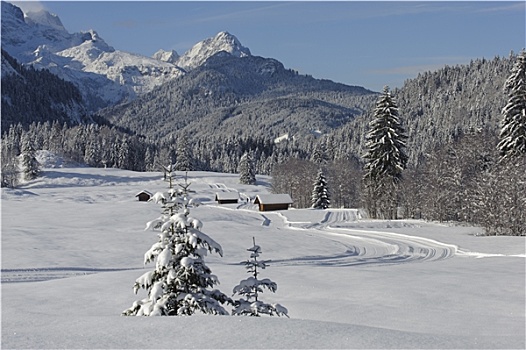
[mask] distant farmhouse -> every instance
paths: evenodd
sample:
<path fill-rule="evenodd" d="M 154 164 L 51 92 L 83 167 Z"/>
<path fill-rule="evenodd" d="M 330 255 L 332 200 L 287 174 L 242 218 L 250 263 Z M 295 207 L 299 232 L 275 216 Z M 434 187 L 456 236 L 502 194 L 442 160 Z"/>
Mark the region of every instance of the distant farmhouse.
<path fill-rule="evenodd" d="M 261 194 L 256 196 L 254 203 L 259 205 L 259 211 L 285 210 L 287 210 L 293 202 L 289 194 Z"/>
<path fill-rule="evenodd" d="M 239 197 L 239 193 L 237 192 L 220 192 L 216 193 L 215 199 L 218 203 L 219 204 L 229 204 L 238 203 Z"/>
<path fill-rule="evenodd" d="M 135 197 L 138 197 L 138 200 L 141 201 L 145 202 L 149 200 L 153 196 L 151 195 L 153 194 L 148 191 L 144 190 L 135 195 Z"/>

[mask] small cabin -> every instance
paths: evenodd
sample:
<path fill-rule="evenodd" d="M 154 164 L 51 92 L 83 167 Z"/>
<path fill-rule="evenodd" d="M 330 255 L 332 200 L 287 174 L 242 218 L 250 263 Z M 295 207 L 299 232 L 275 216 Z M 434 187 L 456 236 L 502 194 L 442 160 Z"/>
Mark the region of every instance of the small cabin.
<path fill-rule="evenodd" d="M 256 196 L 254 203 L 259 205 L 259 211 L 287 210 L 293 202 L 289 194 L 261 194 Z"/>
<path fill-rule="evenodd" d="M 220 204 L 233 204 L 238 203 L 239 197 L 239 193 L 237 192 L 218 192 L 215 197 L 215 201 L 217 201 L 219 205 Z"/>
<path fill-rule="evenodd" d="M 153 194 L 148 191 L 144 190 L 135 195 L 135 197 L 137 197 L 139 201 L 144 202 L 145 202 L 149 201 Z"/>

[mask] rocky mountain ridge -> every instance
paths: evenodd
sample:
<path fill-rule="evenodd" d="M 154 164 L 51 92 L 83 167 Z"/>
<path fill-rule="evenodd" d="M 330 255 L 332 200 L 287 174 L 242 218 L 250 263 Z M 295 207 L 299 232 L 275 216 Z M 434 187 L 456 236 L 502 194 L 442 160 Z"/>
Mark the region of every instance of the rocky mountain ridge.
<path fill-rule="evenodd" d="M 89 110 L 94 111 L 107 106 L 132 100 L 141 95 L 151 91 L 156 87 L 183 75 L 188 71 L 198 66 L 211 56 L 220 51 L 224 51 L 239 57 L 250 55 L 250 50 L 242 46 L 234 36 L 226 32 L 220 32 L 215 37 L 206 39 L 196 44 L 187 52 L 180 56 L 174 51 L 159 51 L 151 57 L 116 50 L 102 39 L 95 30 L 71 34 L 64 27 L 59 17 L 46 11 L 24 13 L 19 7 L 2 1 L 2 48 L 22 64 L 31 65 L 38 69 L 46 69 L 67 81 L 73 82 L 80 88 Z"/>

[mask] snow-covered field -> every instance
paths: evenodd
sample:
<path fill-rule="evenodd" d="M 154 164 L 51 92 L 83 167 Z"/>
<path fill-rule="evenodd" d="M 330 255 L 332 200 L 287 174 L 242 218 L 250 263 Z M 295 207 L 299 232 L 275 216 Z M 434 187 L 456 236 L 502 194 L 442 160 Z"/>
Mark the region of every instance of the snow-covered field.
<path fill-rule="evenodd" d="M 278 283 L 277 293 L 264 293 L 261 299 L 267 302 L 277 302 L 288 308 L 290 318 L 193 315 L 189 317 L 125 317 L 119 315 L 135 301 L 144 297 L 144 291 L 133 294 L 134 281 L 153 265 L 143 265 L 143 255 L 156 240 L 156 232 L 144 231 L 145 223 L 160 215 L 157 204 L 136 201 L 135 195 L 142 190 L 163 191 L 167 188 L 159 173 L 140 173 L 113 169 L 71 168 L 44 168 L 43 177 L 15 189 L 2 189 L 2 286 L 2 348 L 386 348 L 525 348 L 525 237 L 480 237 L 480 229 L 409 220 L 397 221 L 378 221 L 363 219 L 358 210 L 294 210 L 260 213 L 254 205 L 217 205 L 214 201 L 215 192 L 237 190 L 243 198 L 269 192 L 269 178 L 260 176 L 256 186 L 239 185 L 237 175 L 200 172 L 189 172 L 191 188 L 204 205 L 192 210 L 192 215 L 204 222 L 203 231 L 223 246 L 224 257 L 210 255 L 206 262 L 220 280 L 219 289 L 230 295 L 234 286 L 247 276 L 241 261 L 247 260 L 253 236 L 263 250 L 262 258 L 272 260 L 260 276 Z"/>

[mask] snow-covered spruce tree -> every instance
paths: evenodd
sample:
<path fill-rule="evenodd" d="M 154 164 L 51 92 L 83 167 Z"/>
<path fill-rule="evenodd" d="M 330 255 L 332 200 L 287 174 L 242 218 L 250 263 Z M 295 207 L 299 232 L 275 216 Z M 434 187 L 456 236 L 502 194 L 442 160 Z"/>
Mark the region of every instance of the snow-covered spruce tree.
<path fill-rule="evenodd" d="M 502 111 L 503 117 L 501 124 L 500 137 L 500 141 L 498 147 L 501 156 L 501 160 L 526 158 L 526 50 L 524 50 L 517 56 L 517 60 L 512 69 L 511 74 L 506 81 L 505 85 L 508 95 L 508 102 Z"/>
<path fill-rule="evenodd" d="M 15 188 L 18 184 L 19 179 L 18 172 L 19 172 L 18 165 L 18 157 L 14 152 L 16 151 L 14 146 L 7 137 L 1 138 L 1 147 L 0 170 L 0 179 L 1 187 L 6 187 Z"/>
<path fill-rule="evenodd" d="M 406 167 L 408 157 L 404 151 L 406 135 L 398 114 L 398 107 L 387 86 L 386 86 L 375 107 L 373 119 L 369 124 L 369 129 L 366 135 L 366 152 L 363 157 L 365 161 L 364 176 L 366 208 L 372 218 L 381 218 L 396 219 L 397 213 L 397 188 L 402 176 L 402 172 Z"/>
<path fill-rule="evenodd" d="M 245 184 L 252 185 L 256 183 L 256 179 L 254 163 L 253 159 L 249 152 L 245 152 L 241 158 L 240 161 L 238 170 L 240 175 L 240 183 Z"/>
<path fill-rule="evenodd" d="M 265 314 L 272 316 L 284 316 L 288 317 L 288 310 L 280 304 L 269 304 L 259 300 L 259 293 L 262 293 L 265 288 L 275 293 L 277 289 L 277 284 L 269 279 L 258 279 L 259 269 L 264 269 L 268 266 L 265 261 L 259 261 L 258 258 L 262 252 L 260 246 L 256 245 L 254 236 L 253 238 L 253 246 L 247 250 L 251 252 L 249 260 L 243 262 L 247 270 L 252 276 L 247 279 L 242 280 L 233 290 L 233 295 L 237 294 L 247 299 L 242 298 L 235 300 L 232 315 L 258 316 Z"/>
<path fill-rule="evenodd" d="M 326 140 L 320 140 L 315 146 L 311 156 L 311 161 L 320 166 L 325 166 L 328 162 L 329 158 L 327 154 L 327 149 Z"/>
<path fill-rule="evenodd" d="M 155 268 L 137 279 L 134 286 L 135 294 L 141 288 L 146 289 L 148 294 L 147 298 L 134 302 L 131 308 L 123 311 L 123 315 L 148 316 L 161 316 L 192 315 L 198 311 L 207 314 L 229 315 L 222 304 L 227 303 L 233 305 L 232 299 L 213 287 L 219 283 L 218 278 L 212 274 L 210 269 L 205 263 L 204 258 L 208 252 L 218 253 L 222 257 L 222 249 L 220 245 L 201 231 L 202 223 L 190 215 L 190 208 L 198 204 L 188 197 L 189 184 L 185 179 L 185 184 L 178 190 L 172 188 L 166 193 L 158 192 L 152 197 L 152 201 L 162 204 L 163 211 L 160 217 L 147 223 L 146 230 L 151 228 L 160 230 L 159 239 L 144 255 L 145 264 L 155 260 Z M 173 173 L 169 171 L 168 176 L 172 177 Z"/>
<path fill-rule="evenodd" d="M 26 134 L 25 134 L 22 141 L 21 160 L 22 171 L 24 176 L 24 179 L 28 181 L 34 179 L 38 177 L 40 173 L 40 165 L 36 158 L 36 150 L 35 150 L 32 142 Z"/>
<path fill-rule="evenodd" d="M 329 192 L 326 179 L 323 170 L 320 169 L 317 175 L 317 179 L 316 179 L 312 193 L 312 208 L 317 209 L 325 209 L 329 208 L 330 204 L 330 199 Z"/>
<path fill-rule="evenodd" d="M 191 151 L 187 135 L 183 134 L 177 139 L 176 153 L 176 157 L 175 170 L 182 171 L 189 171 L 193 170 L 193 165 Z"/>

